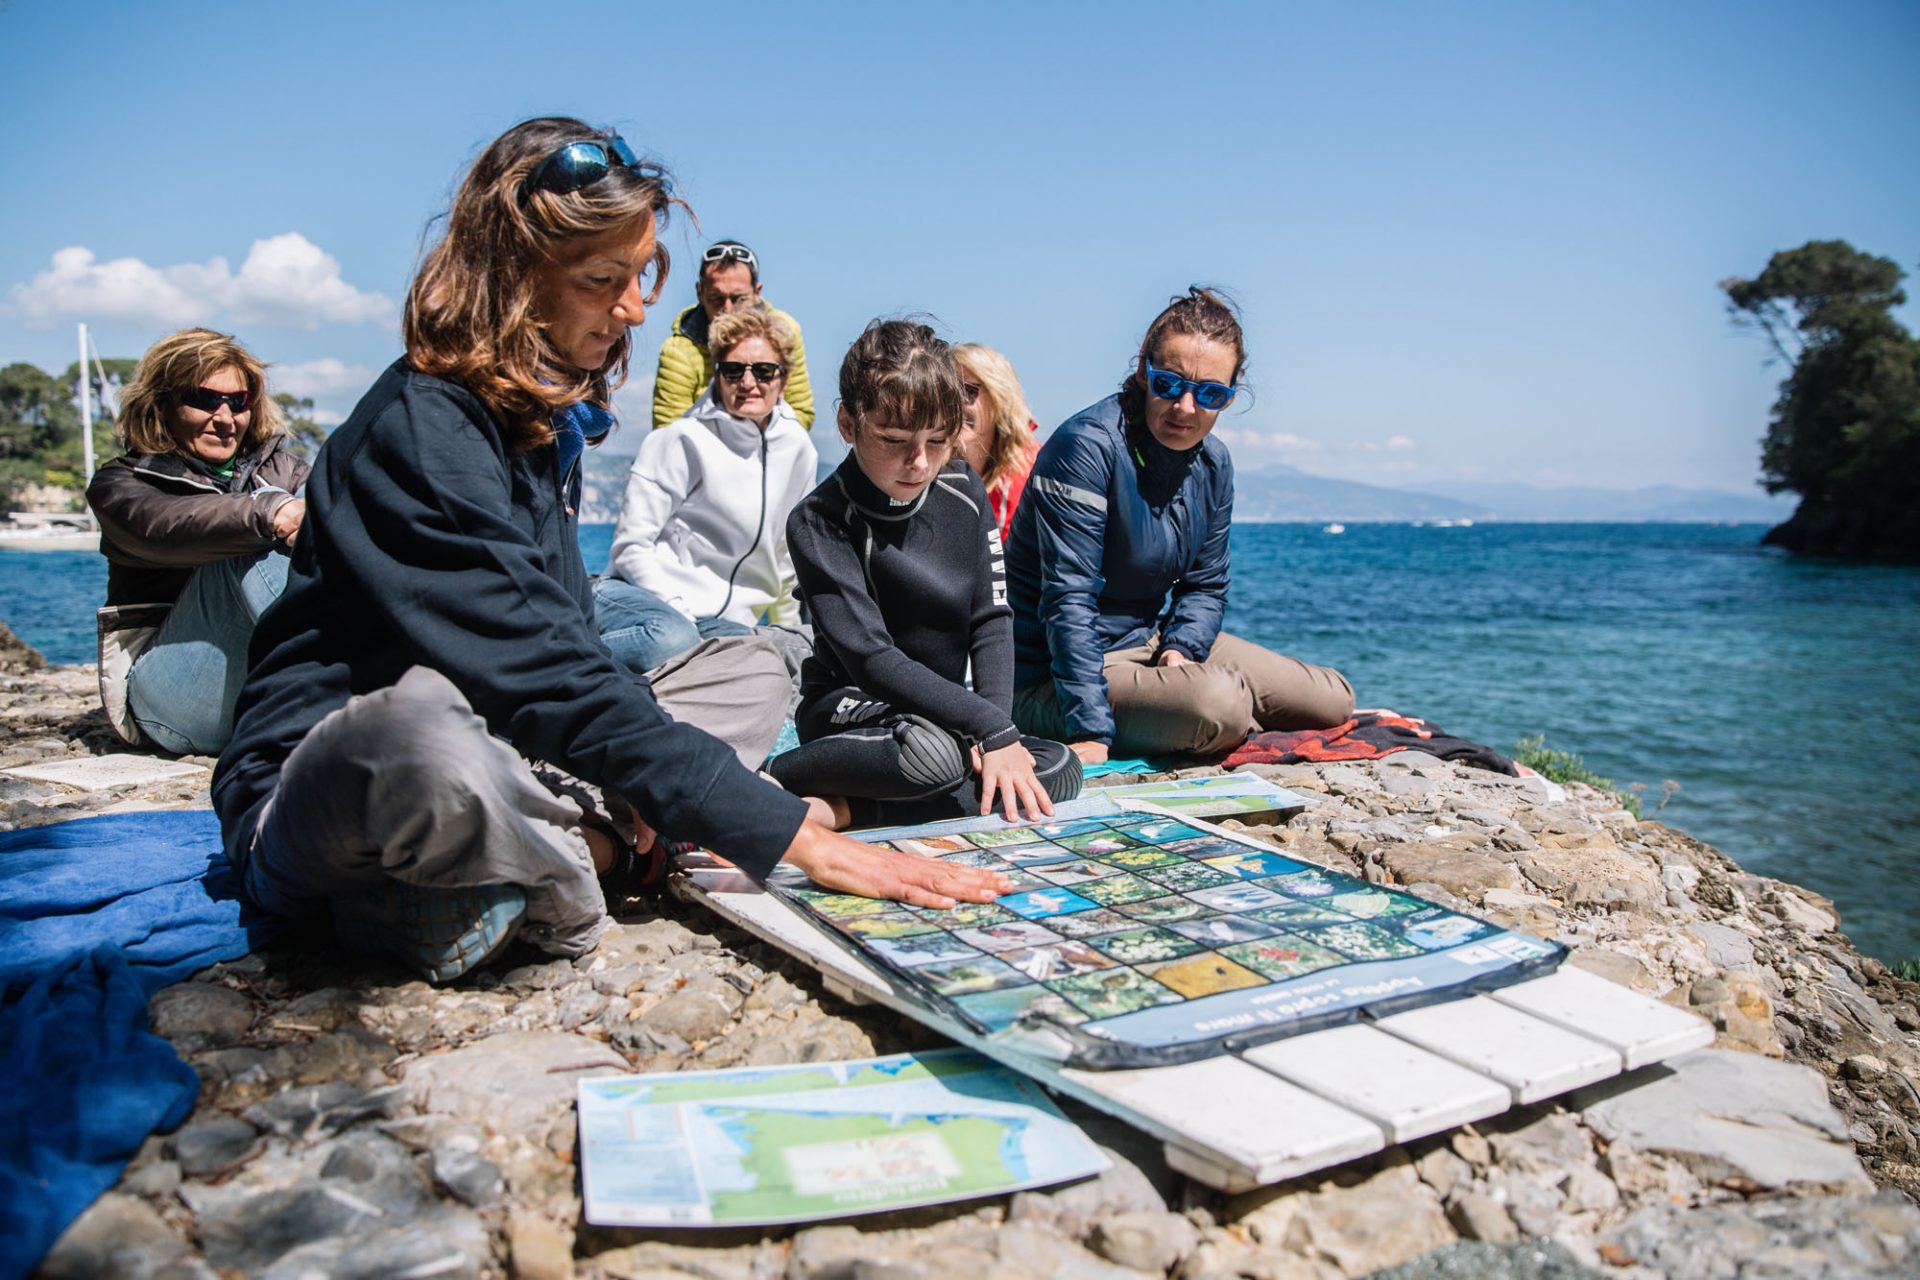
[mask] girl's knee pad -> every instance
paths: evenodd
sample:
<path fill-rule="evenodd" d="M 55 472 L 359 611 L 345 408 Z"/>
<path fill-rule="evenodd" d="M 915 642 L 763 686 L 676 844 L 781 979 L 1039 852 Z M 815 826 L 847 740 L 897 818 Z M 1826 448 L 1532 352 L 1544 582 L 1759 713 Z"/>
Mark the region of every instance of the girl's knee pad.
<path fill-rule="evenodd" d="M 930 790 L 952 788 L 965 779 L 970 771 L 969 763 L 956 737 L 919 717 L 907 717 L 892 731 L 899 749 L 900 769 L 904 777 L 913 784 Z"/>

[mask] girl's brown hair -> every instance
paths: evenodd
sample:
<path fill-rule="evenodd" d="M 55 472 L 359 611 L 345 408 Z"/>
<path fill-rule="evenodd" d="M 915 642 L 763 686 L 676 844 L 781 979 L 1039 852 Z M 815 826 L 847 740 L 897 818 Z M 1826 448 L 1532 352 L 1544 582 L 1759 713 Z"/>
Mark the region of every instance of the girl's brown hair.
<path fill-rule="evenodd" d="M 512 450 L 521 452 L 552 440 L 548 418 L 557 408 L 583 400 L 608 408 L 612 390 L 624 382 L 630 353 L 629 336 L 621 334 L 602 369 L 585 373 L 569 366 L 552 346 L 536 306 L 538 271 L 556 260 L 569 242 L 601 234 L 643 217 L 652 217 L 656 234 L 651 305 L 666 277 L 670 259 L 660 234 L 675 198 L 669 173 L 650 159 L 631 167 L 614 164 L 601 179 L 566 194 L 527 186 L 534 172 L 561 147 L 574 142 L 609 142 L 614 136 L 570 117 L 549 117 L 523 121 L 491 143 L 468 170 L 445 218 L 445 232 L 425 255 L 408 292 L 402 323 L 408 362 L 419 371 L 463 383 L 504 423 Z"/>
<path fill-rule="evenodd" d="M 899 318 L 873 320 L 849 348 L 840 368 L 838 382 L 841 406 L 856 426 L 880 420 L 905 431 L 930 430 L 952 438 L 962 427 L 964 399 L 960 377 L 951 346 L 926 323 Z"/>
<path fill-rule="evenodd" d="M 179 406 L 178 394 L 198 386 L 207 378 L 229 367 L 240 372 L 250 396 L 248 411 L 251 416 L 239 449 L 246 453 L 285 431 L 281 409 L 268 392 L 264 365 L 229 336 L 204 328 L 189 328 L 160 339 L 144 353 L 131 378 L 121 390 L 114 426 L 115 433 L 129 453 L 155 456 L 180 450 L 171 428 L 172 416 Z"/>
<path fill-rule="evenodd" d="M 1005 491 L 1010 481 L 1010 472 L 1020 462 L 1033 441 L 1033 416 L 1011 362 L 1002 353 L 975 342 L 954 346 L 954 357 L 963 375 L 976 381 L 991 413 L 989 427 L 991 434 L 987 465 L 982 475 L 987 489 Z"/>
<path fill-rule="evenodd" d="M 790 374 L 795 357 L 794 335 L 790 326 L 764 306 L 753 306 L 725 314 L 712 320 L 709 327 L 707 345 L 710 356 L 716 364 L 736 347 L 752 338 L 760 338 L 767 342 Z"/>
<path fill-rule="evenodd" d="M 1144 426 L 1147 390 L 1145 367 L 1150 361 L 1159 367 L 1161 342 L 1170 334 L 1185 334 L 1206 338 L 1230 347 L 1236 358 L 1231 382 L 1237 385 L 1245 371 L 1247 363 L 1243 331 L 1234 302 L 1223 290 L 1193 284 L 1184 296 L 1175 296 L 1150 325 L 1142 341 L 1136 361 L 1119 387 L 1123 417 L 1129 425 Z"/>

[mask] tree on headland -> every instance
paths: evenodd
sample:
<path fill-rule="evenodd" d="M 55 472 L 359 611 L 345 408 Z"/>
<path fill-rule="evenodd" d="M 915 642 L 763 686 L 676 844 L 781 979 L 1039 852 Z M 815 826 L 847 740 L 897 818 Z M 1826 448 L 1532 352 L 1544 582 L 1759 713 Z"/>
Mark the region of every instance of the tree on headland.
<path fill-rule="evenodd" d="M 1905 302 L 1902 270 L 1891 260 L 1859 252 L 1844 241 L 1831 239 L 1776 253 L 1759 277 L 1721 282 L 1735 323 L 1760 332 L 1791 370 L 1781 385 L 1761 452 L 1762 482 L 1770 493 L 1795 492 L 1802 500 L 1792 519 L 1768 533 L 1766 542 L 1811 554 L 1920 559 L 1920 342 L 1891 313 Z"/>

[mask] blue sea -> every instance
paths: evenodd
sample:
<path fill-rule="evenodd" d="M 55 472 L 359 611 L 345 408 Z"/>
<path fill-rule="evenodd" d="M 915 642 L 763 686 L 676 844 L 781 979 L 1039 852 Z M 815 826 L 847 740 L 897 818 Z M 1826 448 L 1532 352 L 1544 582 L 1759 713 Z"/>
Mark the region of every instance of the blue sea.
<path fill-rule="evenodd" d="M 1804 884 L 1836 900 L 1855 943 L 1889 962 L 1920 955 L 1920 569 L 1796 560 L 1758 546 L 1764 526 L 1481 524 L 1466 528 L 1355 524 L 1336 536 L 1315 525 L 1239 525 L 1229 629 L 1286 653 L 1343 670 L 1364 706 L 1387 706 L 1504 750 L 1537 733 L 1623 786 L 1642 783 L 1648 812 L 1669 780 L 1679 785 L 1657 816 L 1721 848 L 1750 870 Z M 0 552 L 0 618 L 58 662 L 92 661 L 92 609 L 104 592 L 104 563 L 96 554 Z M 581 543 L 590 568 L 604 565 L 612 527 L 587 526 Z"/>

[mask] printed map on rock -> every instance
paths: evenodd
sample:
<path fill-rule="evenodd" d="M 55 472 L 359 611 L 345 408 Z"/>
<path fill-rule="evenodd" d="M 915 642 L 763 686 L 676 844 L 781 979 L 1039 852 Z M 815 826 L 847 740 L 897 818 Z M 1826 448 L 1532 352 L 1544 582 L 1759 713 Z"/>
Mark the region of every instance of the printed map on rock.
<path fill-rule="evenodd" d="M 586 1220 L 607 1226 L 758 1225 L 814 1220 L 1005 1193 L 1089 1176 L 1110 1162 L 1029 1080 L 968 1052 L 953 1050 L 848 1062 L 584 1080 L 578 1098 Z"/>
<path fill-rule="evenodd" d="M 901 981 L 906 992 L 987 1035 L 1018 1026 L 1046 1025 L 1071 1044 L 1070 1064 L 1097 1068 L 1165 1065 L 1370 1015 L 1379 1016 L 1540 976 L 1558 965 L 1566 950 L 1391 888 L 1282 855 L 1264 846 L 1164 813 L 1115 812 L 1103 804 L 1088 813 L 1066 805 L 1054 822 L 1015 825 L 992 817 L 859 834 L 864 840 L 920 855 L 1003 871 L 1017 888 L 996 902 L 930 910 L 825 891 L 791 870 L 777 871 L 768 886 Z"/>

